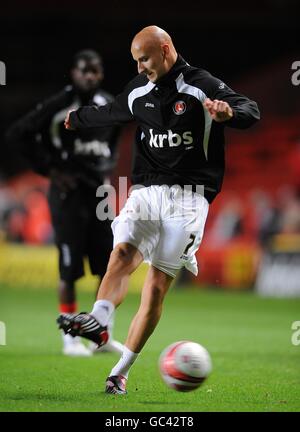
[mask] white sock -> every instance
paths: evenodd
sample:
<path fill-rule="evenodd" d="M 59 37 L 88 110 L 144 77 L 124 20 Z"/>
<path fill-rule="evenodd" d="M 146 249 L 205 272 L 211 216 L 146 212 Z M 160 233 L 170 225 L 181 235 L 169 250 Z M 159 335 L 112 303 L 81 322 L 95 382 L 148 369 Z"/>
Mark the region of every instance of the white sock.
<path fill-rule="evenodd" d="M 74 337 L 68 334 L 64 334 L 64 332 L 62 332 L 62 335 L 63 343 L 65 347 L 70 345 L 77 344 L 79 341 L 80 343 L 80 338 L 78 336 Z"/>
<path fill-rule="evenodd" d="M 116 376 L 121 375 L 125 377 L 127 380 L 129 372 L 130 368 L 135 361 L 138 356 L 139 353 L 135 353 L 130 350 L 125 346 L 124 346 L 122 355 L 120 359 L 116 365 L 111 371 L 110 376 Z"/>
<path fill-rule="evenodd" d="M 107 324 L 109 336 L 110 339 L 113 339 L 114 320 L 115 316 L 115 311 L 113 311 L 110 316 Z"/>
<path fill-rule="evenodd" d="M 110 317 L 114 311 L 115 307 L 114 306 L 110 301 L 101 299 L 103 300 L 97 300 L 94 305 L 93 309 L 91 313 L 102 326 L 106 326 L 107 325 L 110 318 Z"/>

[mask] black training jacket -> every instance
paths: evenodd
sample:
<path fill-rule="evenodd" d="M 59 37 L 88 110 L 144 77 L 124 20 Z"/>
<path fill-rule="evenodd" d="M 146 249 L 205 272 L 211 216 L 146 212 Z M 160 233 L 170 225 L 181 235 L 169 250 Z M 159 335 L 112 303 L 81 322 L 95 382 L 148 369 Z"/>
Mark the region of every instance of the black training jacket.
<path fill-rule="evenodd" d="M 224 129 L 225 125 L 235 128 L 247 128 L 259 120 L 260 114 L 256 103 L 244 96 L 236 93 L 219 79 L 213 76 L 205 70 L 190 66 L 179 54 L 176 62 L 169 72 L 155 83 L 148 80 L 145 74 L 139 74 L 128 84 L 123 92 L 116 97 L 115 101 L 103 107 L 82 107 L 70 114 L 70 124 L 75 129 L 122 124 L 135 120 L 138 125 L 133 160 L 132 183 L 146 186 L 155 185 L 200 185 L 204 186 L 204 194 L 210 203 L 221 189 L 224 172 Z M 202 103 L 207 98 L 226 101 L 233 109 L 234 115 L 230 120 L 222 123 L 214 122 Z"/>
<path fill-rule="evenodd" d="M 30 161 L 32 169 L 40 174 L 47 176 L 52 167 L 60 171 L 74 175 L 78 181 L 92 187 L 100 185 L 116 164 L 117 143 L 121 127 L 114 125 L 110 125 L 106 127 L 98 127 L 75 131 L 67 131 L 64 126 L 64 121 L 68 111 L 84 104 L 99 107 L 111 103 L 114 99 L 110 94 L 100 89 L 89 95 L 81 94 L 72 86 L 66 86 L 63 90 L 41 103 L 33 110 L 16 122 L 7 130 L 6 139 L 8 143 L 16 143 L 25 157 Z"/>

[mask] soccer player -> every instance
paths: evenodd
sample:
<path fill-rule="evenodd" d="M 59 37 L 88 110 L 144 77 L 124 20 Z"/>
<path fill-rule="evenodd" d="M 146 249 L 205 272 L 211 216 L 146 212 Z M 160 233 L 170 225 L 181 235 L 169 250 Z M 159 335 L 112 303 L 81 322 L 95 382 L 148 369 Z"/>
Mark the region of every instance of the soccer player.
<path fill-rule="evenodd" d="M 99 54 L 92 50 L 82 50 L 75 55 L 70 73 L 72 84 L 42 103 L 10 127 L 6 134 L 8 141 L 20 143 L 22 151 L 30 162 L 33 170 L 50 178 L 49 203 L 55 235 L 55 239 L 59 254 L 59 303 L 61 313 L 73 313 L 77 311 L 75 285 L 76 280 L 84 275 L 83 259 L 87 255 L 92 274 L 104 277 L 113 244 L 110 222 L 97 220 L 96 207 L 100 199 L 95 197 L 97 187 L 108 181 L 108 177 L 116 162 L 116 154 L 120 128 L 116 126 L 112 126 L 75 131 L 71 133 L 64 128 L 64 121 L 67 111 L 83 105 L 105 106 L 113 101 L 113 96 L 100 88 L 104 76 L 102 60 Z M 89 350 L 79 338 L 62 332 L 63 342 L 63 354 L 71 356 L 89 356 L 98 346 L 92 343 Z M 104 350 L 122 352 L 122 344 L 112 339 L 113 314 L 109 322 L 110 339 Z"/>
<path fill-rule="evenodd" d="M 131 323 L 122 356 L 107 378 L 105 389 L 107 393 L 124 394 L 130 368 L 155 328 L 161 316 L 163 301 L 171 283 L 180 268 L 184 266 L 193 273 L 197 273 L 195 254 L 200 245 L 210 204 L 221 188 L 224 171 L 224 127 L 247 128 L 259 120 L 260 114 L 256 103 L 244 96 L 236 93 L 223 82 L 205 70 L 191 66 L 177 53 L 170 37 L 165 31 L 155 26 L 149 26 L 140 31 L 132 40 L 131 52 L 139 73 L 126 87 L 114 102 L 103 107 L 82 107 L 68 114 L 65 123 L 67 129 L 84 130 L 91 127 L 122 124 L 135 120 L 139 126 L 135 144 L 132 183 L 140 186 L 132 192 L 120 214 L 113 222 L 114 248 L 110 258 L 107 271 L 100 286 L 97 299 L 90 314 L 62 314 L 57 320 L 59 325 L 66 333 L 79 334 L 101 345 L 105 343 L 107 336 L 107 324 L 110 316 L 126 295 L 129 275 L 145 260 L 150 265 L 142 291 L 140 306 Z"/>

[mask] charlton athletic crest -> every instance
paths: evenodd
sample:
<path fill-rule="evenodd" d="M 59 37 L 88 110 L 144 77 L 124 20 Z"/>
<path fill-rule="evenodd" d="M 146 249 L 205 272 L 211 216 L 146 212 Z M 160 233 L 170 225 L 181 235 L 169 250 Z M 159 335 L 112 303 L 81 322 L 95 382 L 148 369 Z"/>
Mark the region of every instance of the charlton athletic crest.
<path fill-rule="evenodd" d="M 186 103 L 183 101 L 179 101 L 175 102 L 175 103 L 173 107 L 173 110 L 176 115 L 179 115 L 183 114 L 186 110 Z"/>

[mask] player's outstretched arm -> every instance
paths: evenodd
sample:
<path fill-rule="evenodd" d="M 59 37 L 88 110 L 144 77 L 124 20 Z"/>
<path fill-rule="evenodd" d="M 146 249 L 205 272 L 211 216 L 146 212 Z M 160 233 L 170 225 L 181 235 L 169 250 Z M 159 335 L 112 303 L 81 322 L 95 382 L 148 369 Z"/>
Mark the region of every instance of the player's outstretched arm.
<path fill-rule="evenodd" d="M 125 124 L 133 120 L 133 116 L 128 106 L 128 93 L 125 91 L 117 97 L 114 101 L 104 106 L 83 106 L 76 110 L 70 111 L 68 113 L 65 120 L 65 127 L 70 130 L 87 128 L 106 127 Z"/>

